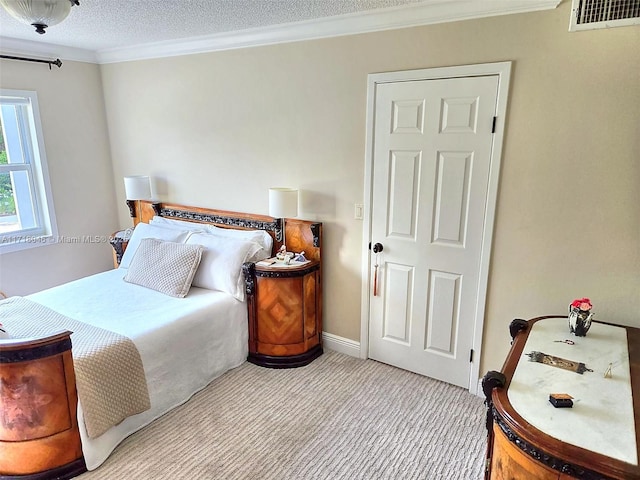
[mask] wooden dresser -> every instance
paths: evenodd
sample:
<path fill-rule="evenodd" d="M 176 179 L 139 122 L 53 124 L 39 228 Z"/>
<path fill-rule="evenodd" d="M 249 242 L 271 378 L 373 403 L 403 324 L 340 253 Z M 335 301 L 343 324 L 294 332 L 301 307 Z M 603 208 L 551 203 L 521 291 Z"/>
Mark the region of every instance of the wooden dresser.
<path fill-rule="evenodd" d="M 567 317 L 547 316 L 526 321 L 514 320 L 510 327 L 513 343 L 501 372 L 488 372 L 483 379 L 483 389 L 487 399 L 487 421 L 488 437 L 486 479 L 498 480 L 597 479 L 640 480 L 640 329 L 594 322 L 586 337 L 575 337 L 569 333 Z M 551 393 L 566 393 L 572 397 L 572 408 L 555 408 L 548 399 Z"/>

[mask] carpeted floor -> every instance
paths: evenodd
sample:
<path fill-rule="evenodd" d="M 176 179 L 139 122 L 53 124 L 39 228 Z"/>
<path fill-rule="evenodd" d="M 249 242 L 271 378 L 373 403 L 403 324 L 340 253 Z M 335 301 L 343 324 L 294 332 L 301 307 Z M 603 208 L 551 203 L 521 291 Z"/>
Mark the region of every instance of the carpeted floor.
<path fill-rule="evenodd" d="M 423 479 L 474 480 L 482 478 L 486 440 L 484 424 L 485 409 L 482 400 L 462 389 L 370 360 L 362 360 L 334 352 L 328 351 L 308 366 L 296 369 L 272 370 L 246 363 L 220 377 L 186 403 L 125 440 L 101 467 L 78 477 L 82 480 L 109 479 L 145 480 L 149 479 L 300 480 L 308 479 L 383 480 Z"/>

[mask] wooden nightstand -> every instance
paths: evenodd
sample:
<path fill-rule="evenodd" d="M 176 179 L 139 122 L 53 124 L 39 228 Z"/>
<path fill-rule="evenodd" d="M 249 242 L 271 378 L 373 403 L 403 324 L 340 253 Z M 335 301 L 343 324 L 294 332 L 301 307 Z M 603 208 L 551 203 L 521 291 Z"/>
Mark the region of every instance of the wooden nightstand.
<path fill-rule="evenodd" d="M 253 263 L 245 264 L 244 270 L 247 280 L 247 285 L 249 316 L 249 349 L 248 362 L 271 368 L 285 368 L 298 367 L 306 365 L 322 354 L 322 298 L 320 261 L 315 260 L 303 265 L 282 267 L 274 266 L 259 266 Z"/>
<path fill-rule="evenodd" d="M 127 229 L 113 233 L 110 238 L 110 243 L 113 248 L 113 258 L 114 268 L 118 268 L 120 264 L 121 260 L 130 238 L 131 233 L 131 229 Z"/>

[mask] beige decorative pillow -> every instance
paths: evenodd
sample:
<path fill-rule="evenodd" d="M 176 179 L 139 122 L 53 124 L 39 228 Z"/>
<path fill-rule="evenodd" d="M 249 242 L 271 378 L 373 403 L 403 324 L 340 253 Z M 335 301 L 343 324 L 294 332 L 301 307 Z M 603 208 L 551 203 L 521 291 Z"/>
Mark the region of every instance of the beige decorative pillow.
<path fill-rule="evenodd" d="M 189 290 L 194 276 L 201 261 L 203 246 L 192 244 L 185 244 L 165 241 L 152 238 L 145 238 L 140 241 L 140 244 L 133 257 L 124 280 L 128 282 L 149 288 L 171 296 L 181 298 L 185 297 Z"/>

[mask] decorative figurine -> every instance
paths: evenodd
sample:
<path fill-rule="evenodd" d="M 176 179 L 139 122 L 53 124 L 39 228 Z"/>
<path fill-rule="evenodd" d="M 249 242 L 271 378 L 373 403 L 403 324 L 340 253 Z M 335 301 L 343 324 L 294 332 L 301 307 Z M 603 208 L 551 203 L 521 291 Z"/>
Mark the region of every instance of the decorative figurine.
<path fill-rule="evenodd" d="M 294 255 L 293 253 L 289 252 L 287 252 L 286 247 L 285 245 L 282 245 L 278 251 L 276 255 L 276 258 L 284 263 L 284 264 L 289 265 Z"/>
<path fill-rule="evenodd" d="M 568 317 L 570 332 L 578 336 L 586 336 L 588 329 L 589 331 L 594 314 L 591 310 L 592 306 L 591 302 L 589 298 L 575 299 L 569 306 L 569 313 Z"/>
<path fill-rule="evenodd" d="M 276 258 L 279 260 L 283 261 L 287 253 L 285 245 L 282 245 L 276 254 Z"/>
<path fill-rule="evenodd" d="M 307 260 L 305 256 L 304 257 L 305 252 L 303 251 L 299 253 L 288 252 L 285 245 L 282 245 L 276 254 L 276 259 L 284 263 L 285 265 L 289 265 L 293 262 L 306 262 Z"/>

